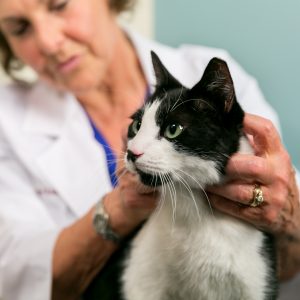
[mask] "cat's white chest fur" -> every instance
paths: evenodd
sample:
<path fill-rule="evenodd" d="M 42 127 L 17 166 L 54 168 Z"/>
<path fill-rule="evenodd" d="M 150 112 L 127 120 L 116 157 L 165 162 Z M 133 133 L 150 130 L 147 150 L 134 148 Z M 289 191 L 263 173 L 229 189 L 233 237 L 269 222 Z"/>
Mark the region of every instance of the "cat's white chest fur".
<path fill-rule="evenodd" d="M 197 200 L 199 213 L 187 194 L 178 190 L 177 196 L 176 215 L 174 212 L 171 199 L 172 195 L 168 192 L 164 203 L 159 212 L 153 215 L 135 240 L 131 254 L 127 262 L 127 267 L 123 276 L 125 300 L 186 300 L 200 300 L 260 300 L 264 299 L 265 282 L 268 271 L 262 256 L 257 252 L 261 249 L 263 242 L 263 234 L 250 226 L 232 218 L 216 212 L 212 214 L 209 207 L 206 203 L 206 199 L 199 199 L 204 194 L 194 191 L 194 196 Z"/>

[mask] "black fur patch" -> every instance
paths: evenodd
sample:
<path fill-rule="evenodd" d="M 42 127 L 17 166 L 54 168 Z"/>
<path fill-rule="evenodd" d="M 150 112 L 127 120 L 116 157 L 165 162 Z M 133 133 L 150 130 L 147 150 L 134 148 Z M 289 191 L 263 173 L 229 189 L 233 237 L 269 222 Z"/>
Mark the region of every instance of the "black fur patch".
<path fill-rule="evenodd" d="M 161 186 L 162 184 L 162 182 L 161 177 L 155 174 L 148 174 L 138 169 L 137 168 L 137 173 L 139 174 L 141 182 L 145 185 L 156 187 Z M 169 176 L 164 176 L 164 184 L 168 183 L 168 181 L 172 178 Z"/>

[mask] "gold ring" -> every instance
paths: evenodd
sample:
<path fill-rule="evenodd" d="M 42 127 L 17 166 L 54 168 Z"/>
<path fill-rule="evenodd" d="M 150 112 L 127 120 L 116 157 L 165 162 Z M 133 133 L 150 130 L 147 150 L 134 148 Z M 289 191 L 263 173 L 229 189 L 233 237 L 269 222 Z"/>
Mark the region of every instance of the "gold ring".
<path fill-rule="evenodd" d="M 249 205 L 251 207 L 256 207 L 261 205 L 264 201 L 263 193 L 261 188 L 260 185 L 255 185 L 253 191 L 253 196 Z"/>

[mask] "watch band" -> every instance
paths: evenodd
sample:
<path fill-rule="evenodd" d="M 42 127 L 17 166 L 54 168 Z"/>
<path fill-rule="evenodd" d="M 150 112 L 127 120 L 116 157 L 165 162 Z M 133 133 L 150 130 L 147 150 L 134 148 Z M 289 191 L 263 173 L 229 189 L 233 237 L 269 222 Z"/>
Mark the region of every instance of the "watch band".
<path fill-rule="evenodd" d="M 105 210 L 103 203 L 104 197 L 96 204 L 95 209 L 95 211 L 93 219 L 93 224 L 95 229 L 98 234 L 102 236 L 103 239 L 107 240 L 112 241 L 115 243 L 120 243 L 122 239 L 110 226 L 109 221 L 109 216 L 107 212 Z"/>

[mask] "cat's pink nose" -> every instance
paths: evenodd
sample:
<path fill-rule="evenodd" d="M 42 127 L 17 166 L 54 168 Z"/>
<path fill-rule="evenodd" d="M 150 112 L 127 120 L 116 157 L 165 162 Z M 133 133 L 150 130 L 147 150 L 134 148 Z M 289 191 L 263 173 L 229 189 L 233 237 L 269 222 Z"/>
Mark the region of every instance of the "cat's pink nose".
<path fill-rule="evenodd" d="M 140 152 L 130 151 L 132 150 L 127 150 L 127 159 L 133 161 L 131 162 L 135 162 L 137 158 L 143 155 L 144 154 Z"/>

